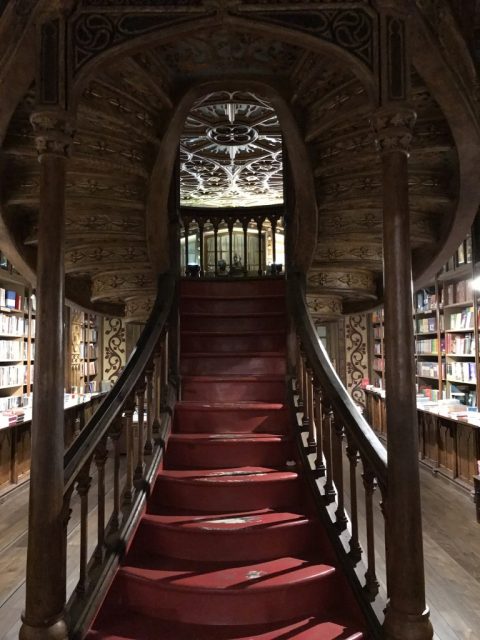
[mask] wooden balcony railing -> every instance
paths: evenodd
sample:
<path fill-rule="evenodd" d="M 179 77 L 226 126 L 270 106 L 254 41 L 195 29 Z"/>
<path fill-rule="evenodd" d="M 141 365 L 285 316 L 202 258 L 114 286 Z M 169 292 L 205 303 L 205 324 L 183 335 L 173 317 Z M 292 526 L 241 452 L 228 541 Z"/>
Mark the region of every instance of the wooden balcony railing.
<path fill-rule="evenodd" d="M 219 277 L 226 276 L 247 277 L 272 276 L 281 274 L 284 268 L 284 239 L 283 210 L 275 208 L 267 211 L 263 210 L 253 213 L 251 209 L 219 210 L 192 209 L 190 212 L 183 208 L 181 217 L 183 228 L 181 243 L 181 274 L 190 277 Z"/>

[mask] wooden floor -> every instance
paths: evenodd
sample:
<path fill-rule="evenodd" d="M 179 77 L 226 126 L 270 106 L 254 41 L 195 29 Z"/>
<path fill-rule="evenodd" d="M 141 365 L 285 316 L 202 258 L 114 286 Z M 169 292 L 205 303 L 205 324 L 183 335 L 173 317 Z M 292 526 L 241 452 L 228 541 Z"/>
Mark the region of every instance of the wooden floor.
<path fill-rule="evenodd" d="M 480 640 L 480 633 L 480 526 L 474 521 L 474 509 L 470 498 L 440 477 L 435 477 L 427 470 L 421 468 L 423 510 L 424 518 L 424 541 L 427 594 L 432 620 L 438 640 Z M 27 535 L 28 483 L 13 493 L 0 499 L 0 640 L 14 640 L 18 638 L 19 621 L 24 602 L 24 573 Z M 79 538 L 78 521 L 78 502 L 74 498 L 72 517 L 70 522 L 68 552 L 69 592 L 73 589 L 77 574 Z M 380 582 L 384 584 L 384 556 L 381 545 L 377 543 L 377 571 Z M 96 513 L 92 508 L 90 515 L 92 533 L 89 546 L 92 550 L 94 545 L 94 524 Z M 376 517 L 380 527 L 382 520 L 380 511 L 376 508 Z M 360 512 L 360 526 L 363 516 Z"/>

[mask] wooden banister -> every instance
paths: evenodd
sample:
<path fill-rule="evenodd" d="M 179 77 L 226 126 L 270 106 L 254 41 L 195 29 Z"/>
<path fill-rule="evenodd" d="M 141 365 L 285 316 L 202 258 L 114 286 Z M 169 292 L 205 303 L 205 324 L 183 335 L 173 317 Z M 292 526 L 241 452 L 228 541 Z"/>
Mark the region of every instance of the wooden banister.
<path fill-rule="evenodd" d="M 65 454 L 64 465 L 65 493 L 78 474 L 78 470 L 84 466 L 94 453 L 105 434 L 123 406 L 126 399 L 135 388 L 140 377 L 153 357 L 155 348 L 163 332 L 171 310 L 175 289 L 175 278 L 172 274 L 160 276 L 158 284 L 158 294 L 150 316 L 131 356 L 122 373 L 98 409 Z"/>
<path fill-rule="evenodd" d="M 300 273 L 289 274 L 287 282 L 288 292 L 289 313 L 293 321 L 307 361 L 313 372 L 315 379 L 328 398 L 336 415 L 341 421 L 350 439 L 358 448 L 363 459 L 368 460 L 368 465 L 375 475 L 380 486 L 386 487 L 387 479 L 387 452 L 368 423 L 359 412 L 333 367 L 328 356 L 318 338 L 305 301 L 305 283 L 304 278 Z"/>

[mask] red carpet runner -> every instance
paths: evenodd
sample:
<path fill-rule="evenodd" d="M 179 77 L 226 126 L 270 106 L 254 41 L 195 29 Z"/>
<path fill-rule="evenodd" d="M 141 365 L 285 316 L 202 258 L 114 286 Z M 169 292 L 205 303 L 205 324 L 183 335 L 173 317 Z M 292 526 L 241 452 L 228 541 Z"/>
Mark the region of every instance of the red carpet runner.
<path fill-rule="evenodd" d="M 363 621 L 346 581 L 337 568 L 335 558 L 326 536 L 309 505 L 308 492 L 299 475 L 290 433 L 291 426 L 285 405 L 286 339 L 285 282 L 261 280 L 246 282 L 183 282 L 181 292 L 181 347 L 182 401 L 176 405 L 173 432 L 169 439 L 165 459 L 132 544 L 88 636 L 89 640 L 125 639 L 144 640 L 361 640 Z"/>

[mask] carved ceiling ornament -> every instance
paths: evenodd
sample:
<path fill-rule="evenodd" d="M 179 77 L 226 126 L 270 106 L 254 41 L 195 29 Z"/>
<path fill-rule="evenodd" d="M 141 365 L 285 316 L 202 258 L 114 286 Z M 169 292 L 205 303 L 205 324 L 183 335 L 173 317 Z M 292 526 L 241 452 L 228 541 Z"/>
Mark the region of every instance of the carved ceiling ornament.
<path fill-rule="evenodd" d="M 180 202 L 182 206 L 215 207 L 256 206 L 283 204 L 283 169 L 282 138 L 278 118 L 272 106 L 265 98 L 249 92 L 223 91 L 206 95 L 195 102 L 187 117 L 180 141 Z"/>
<path fill-rule="evenodd" d="M 376 291 L 375 275 L 370 271 L 365 269 L 348 269 L 343 270 L 335 266 L 330 268 L 322 266 L 320 269 L 314 266 L 309 272 L 307 276 L 307 286 L 309 291 L 314 292 L 325 290 L 325 293 L 345 293 L 347 297 L 352 297 L 368 299 L 375 297 Z"/>
<path fill-rule="evenodd" d="M 156 289 L 156 283 L 152 273 L 147 273 L 143 270 L 136 272 L 134 270 L 134 264 L 128 271 L 119 271 L 97 274 L 92 277 L 92 300 L 105 299 L 123 299 L 140 291 L 147 293 L 154 293 Z"/>
<path fill-rule="evenodd" d="M 155 295 L 139 295 L 130 297 L 125 300 L 125 321 L 128 323 L 137 322 L 145 323 L 149 316 L 155 301 Z"/>

